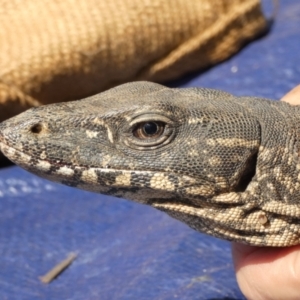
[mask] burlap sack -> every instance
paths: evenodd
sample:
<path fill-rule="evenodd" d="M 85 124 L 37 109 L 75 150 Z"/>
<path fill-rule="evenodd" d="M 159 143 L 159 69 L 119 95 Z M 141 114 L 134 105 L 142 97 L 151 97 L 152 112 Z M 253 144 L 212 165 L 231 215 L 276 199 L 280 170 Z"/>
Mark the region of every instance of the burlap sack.
<path fill-rule="evenodd" d="M 163 81 L 174 79 L 187 72 L 203 68 L 225 59 L 238 50 L 245 41 L 254 37 L 265 29 L 266 23 L 261 11 L 260 0 L 104 0 L 0 0 L 0 121 L 20 112 L 28 107 L 37 105 L 82 98 L 127 81 L 138 80 Z"/>

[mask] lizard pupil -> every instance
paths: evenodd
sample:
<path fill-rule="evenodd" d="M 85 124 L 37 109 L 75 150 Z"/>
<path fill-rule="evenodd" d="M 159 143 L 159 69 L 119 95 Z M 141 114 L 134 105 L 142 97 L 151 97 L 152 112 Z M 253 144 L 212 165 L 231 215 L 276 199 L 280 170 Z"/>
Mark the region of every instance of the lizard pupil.
<path fill-rule="evenodd" d="M 148 122 L 144 124 L 143 129 L 144 133 L 149 136 L 151 136 L 157 133 L 158 129 L 158 125 L 154 122 Z"/>
<path fill-rule="evenodd" d="M 137 124 L 133 130 L 133 135 L 137 138 L 144 140 L 154 139 L 158 138 L 163 135 L 165 127 L 165 124 L 161 122 L 151 121 L 147 122 L 142 122 Z"/>

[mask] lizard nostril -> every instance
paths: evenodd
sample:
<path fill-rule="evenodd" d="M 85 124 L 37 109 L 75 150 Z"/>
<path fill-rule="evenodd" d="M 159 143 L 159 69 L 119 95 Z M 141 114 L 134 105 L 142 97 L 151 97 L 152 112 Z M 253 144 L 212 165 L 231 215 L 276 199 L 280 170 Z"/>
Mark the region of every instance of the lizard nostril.
<path fill-rule="evenodd" d="M 38 123 L 36 125 L 35 123 L 32 127 L 31 125 L 30 131 L 35 134 L 39 134 L 43 129 L 43 128 L 42 124 Z"/>

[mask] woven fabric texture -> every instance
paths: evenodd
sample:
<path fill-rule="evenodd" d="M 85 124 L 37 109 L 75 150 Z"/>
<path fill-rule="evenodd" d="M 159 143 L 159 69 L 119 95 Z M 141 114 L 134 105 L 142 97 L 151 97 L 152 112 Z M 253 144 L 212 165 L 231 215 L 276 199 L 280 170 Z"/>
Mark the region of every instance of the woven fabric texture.
<path fill-rule="evenodd" d="M 50 103 L 77 99 L 94 94 L 121 83 L 136 80 L 147 80 L 161 82 L 174 79 L 187 72 L 202 69 L 227 58 L 239 49 L 244 42 L 254 37 L 266 28 L 266 21 L 262 13 L 259 0 L 113 0 L 109 1 L 97 0 L 0 0 L 0 122 L 32 106 Z"/>

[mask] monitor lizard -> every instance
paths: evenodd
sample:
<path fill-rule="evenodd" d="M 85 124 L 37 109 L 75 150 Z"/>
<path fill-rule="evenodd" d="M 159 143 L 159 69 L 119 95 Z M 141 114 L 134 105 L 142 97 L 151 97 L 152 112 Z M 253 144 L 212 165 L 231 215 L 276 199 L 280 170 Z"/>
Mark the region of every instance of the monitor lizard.
<path fill-rule="evenodd" d="M 31 172 L 51 180 L 82 189 L 128 199 L 152 206 L 187 224 L 196 230 L 224 239 L 260 246 L 288 246 L 300 243 L 300 163 L 299 159 L 300 109 L 286 103 L 251 97 L 236 97 L 226 92 L 203 88 L 170 88 L 150 82 L 134 82 L 119 86 L 102 93 L 82 100 L 48 105 L 31 109 L 2 123 L 0 127 L 0 142 L 2 152 L 12 161 Z"/>

